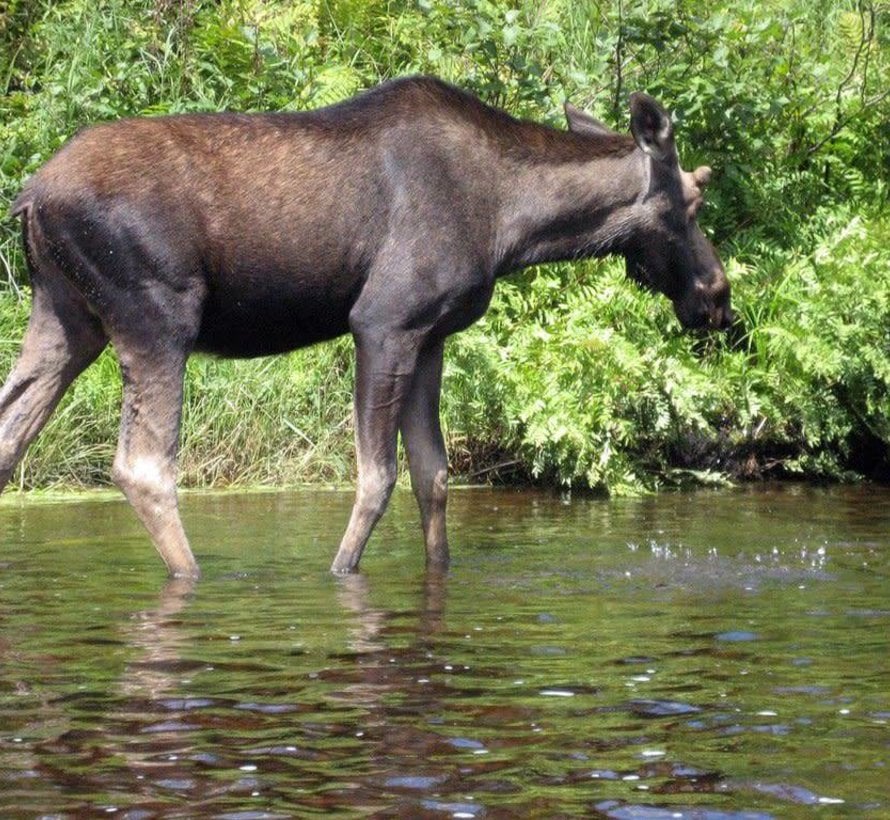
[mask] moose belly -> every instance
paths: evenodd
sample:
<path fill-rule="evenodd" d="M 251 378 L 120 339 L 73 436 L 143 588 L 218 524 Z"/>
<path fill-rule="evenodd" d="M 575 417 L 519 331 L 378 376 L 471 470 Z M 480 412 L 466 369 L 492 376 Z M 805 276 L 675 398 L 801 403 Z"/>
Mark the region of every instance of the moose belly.
<path fill-rule="evenodd" d="M 211 289 L 204 306 L 199 334 L 195 346 L 197 350 L 226 357 L 239 358 L 260 357 L 289 351 L 342 335 L 348 331 L 348 316 L 354 297 L 320 283 L 292 282 L 256 284 L 248 287 Z"/>

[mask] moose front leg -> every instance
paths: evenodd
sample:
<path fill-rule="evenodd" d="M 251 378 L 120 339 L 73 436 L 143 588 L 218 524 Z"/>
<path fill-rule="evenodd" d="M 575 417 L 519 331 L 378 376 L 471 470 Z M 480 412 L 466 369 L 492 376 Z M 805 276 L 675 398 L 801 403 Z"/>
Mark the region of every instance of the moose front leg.
<path fill-rule="evenodd" d="M 358 469 L 357 492 L 349 523 L 331 568 L 332 573 L 342 574 L 355 571 L 373 529 L 386 507 L 397 477 L 397 432 L 402 408 L 410 391 L 419 346 L 413 334 L 376 332 L 372 334 L 356 334 L 355 431 Z"/>
<path fill-rule="evenodd" d="M 446 512 L 448 469 L 448 459 L 440 424 L 439 413 L 444 341 L 440 339 L 425 347 L 419 357 L 411 389 L 402 411 L 400 426 L 403 443 L 407 452 L 412 486 L 420 511 L 428 566 L 443 568 L 449 564 L 449 551 L 446 533 Z"/>

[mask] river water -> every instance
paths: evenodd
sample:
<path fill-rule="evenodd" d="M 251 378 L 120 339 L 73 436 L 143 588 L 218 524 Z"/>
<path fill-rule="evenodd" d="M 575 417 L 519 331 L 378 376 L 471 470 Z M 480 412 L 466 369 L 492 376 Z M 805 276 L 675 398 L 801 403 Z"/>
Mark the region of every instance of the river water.
<path fill-rule="evenodd" d="M 326 571 L 351 507 L 351 493 L 316 491 L 184 495 L 184 519 L 205 576 L 196 588 L 164 581 L 161 565 L 127 505 L 109 496 L 56 502 L 8 497 L 0 508 L 0 816 L 263 818 L 313 815 L 433 817 L 598 816 L 620 818 L 890 817 L 890 488 L 782 486 L 606 500 L 524 491 L 467 489 L 453 492 L 449 513 L 454 567 L 446 576 L 425 573 L 415 506 L 409 491 L 399 491 L 366 552 L 361 575 L 337 579 Z"/>

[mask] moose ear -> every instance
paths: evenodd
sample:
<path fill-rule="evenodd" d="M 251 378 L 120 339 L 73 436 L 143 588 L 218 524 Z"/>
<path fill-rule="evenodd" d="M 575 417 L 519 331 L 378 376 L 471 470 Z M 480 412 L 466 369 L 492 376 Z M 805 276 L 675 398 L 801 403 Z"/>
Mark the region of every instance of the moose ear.
<path fill-rule="evenodd" d="M 659 161 L 665 161 L 677 156 L 673 135 L 673 126 L 670 116 L 655 99 L 642 92 L 637 92 L 630 95 L 631 131 L 637 144 L 643 151 Z"/>
<path fill-rule="evenodd" d="M 601 122 L 570 103 L 566 101 L 564 108 L 566 117 L 570 131 L 581 134 L 596 136 L 611 134 L 612 132 L 610 128 Z"/>
<path fill-rule="evenodd" d="M 697 187 L 702 190 L 706 187 L 710 180 L 712 175 L 712 169 L 707 166 L 701 166 L 692 172 L 693 179 Z"/>

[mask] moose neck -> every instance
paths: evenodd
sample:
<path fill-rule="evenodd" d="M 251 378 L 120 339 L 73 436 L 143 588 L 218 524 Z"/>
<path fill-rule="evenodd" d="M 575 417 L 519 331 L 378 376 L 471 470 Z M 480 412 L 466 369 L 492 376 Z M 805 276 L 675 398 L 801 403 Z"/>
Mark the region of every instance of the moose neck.
<path fill-rule="evenodd" d="M 602 156 L 583 159 L 577 157 L 555 158 L 544 153 L 522 161 L 506 159 L 507 171 L 501 197 L 499 236 L 501 263 L 498 272 L 504 273 L 538 263 L 607 255 L 621 251 L 629 239 L 640 227 L 642 210 L 639 206 L 648 187 L 649 160 L 641 151 L 625 149 Z"/>

